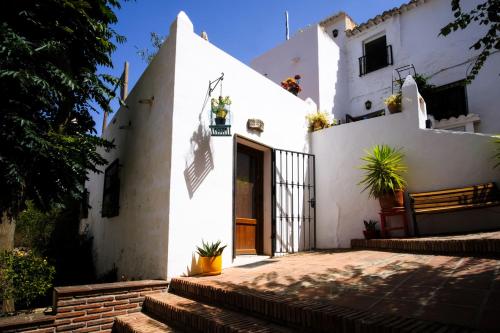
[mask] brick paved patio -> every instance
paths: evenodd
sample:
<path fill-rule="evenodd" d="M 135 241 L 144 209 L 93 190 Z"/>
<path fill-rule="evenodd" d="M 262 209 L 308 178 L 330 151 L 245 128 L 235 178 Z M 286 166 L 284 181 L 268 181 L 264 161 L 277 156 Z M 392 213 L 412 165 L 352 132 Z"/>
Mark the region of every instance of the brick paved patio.
<path fill-rule="evenodd" d="M 358 251 L 342 251 L 306 253 L 271 259 L 250 265 L 225 269 L 222 275 L 214 277 L 190 277 L 181 279 L 232 291 L 251 290 L 259 292 L 269 292 L 288 297 L 292 296 L 300 300 L 314 300 L 376 313 L 389 313 L 426 320 L 487 330 L 500 330 L 500 260 L 468 257 L 443 256 L 408 254 L 360 250 Z"/>

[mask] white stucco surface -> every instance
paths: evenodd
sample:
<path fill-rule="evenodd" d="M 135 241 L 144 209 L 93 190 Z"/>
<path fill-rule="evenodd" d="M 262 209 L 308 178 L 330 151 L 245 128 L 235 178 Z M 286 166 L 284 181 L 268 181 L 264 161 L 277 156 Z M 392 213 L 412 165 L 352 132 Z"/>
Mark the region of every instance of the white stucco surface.
<path fill-rule="evenodd" d="M 448 0 L 425 0 L 391 16 L 376 24 L 372 21 L 369 27 L 348 37 L 345 32 L 350 20 L 341 14 L 334 20 L 311 27 L 253 60 L 251 66 L 262 74 L 266 73 L 271 80 L 279 82 L 299 69 L 304 79 L 306 93 L 298 95 L 303 98 L 310 97 L 317 103 L 320 110 L 332 112 L 335 118 L 344 120 L 346 114 L 357 116 L 387 108 L 382 101 L 392 93 L 392 79 L 394 70 L 400 67 L 413 64 L 417 73 L 430 77 L 429 82 L 437 86 L 448 84 L 465 79 L 474 59 L 480 53 L 469 48 L 485 34 L 485 27 L 472 23 L 467 29 L 454 32 L 445 37 L 439 35 L 440 29 L 453 20 L 453 14 Z M 499 71 L 500 65 L 500 52 L 491 55 L 478 76 L 467 88 L 468 112 L 480 115 L 481 121 L 477 131 L 484 133 L 500 133 L 500 115 L 493 100 L 498 92 L 500 85 Z M 364 43 L 385 35 L 388 46 L 392 46 L 393 64 L 361 76 L 359 72 L 359 58 L 364 55 Z M 479 0 L 470 0 L 462 4 L 465 10 L 479 3 Z M 364 103 L 369 100 L 373 103 L 371 109 L 367 110 Z M 339 30 L 339 34 L 335 39 L 332 34 L 333 29 Z M 316 79 L 318 84 L 312 84 L 308 79 Z M 298 59 L 295 63 L 291 59 Z"/>
<path fill-rule="evenodd" d="M 81 229 L 88 227 L 93 240 L 96 268 L 99 275 L 104 274 L 116 266 L 119 277 L 132 278 L 165 278 L 167 272 L 169 204 L 171 145 L 174 83 L 175 35 L 171 34 L 156 57 L 143 74 L 125 101 L 127 106 L 118 110 L 104 132 L 103 137 L 115 143 L 116 148 L 102 154 L 110 163 L 119 157 L 120 169 L 120 208 L 118 216 L 110 218 L 101 218 L 104 174 L 105 167 L 102 168 L 103 173 L 90 175 L 86 187 L 89 192 L 89 202 L 91 207 L 88 218 L 81 221 Z M 150 99 L 154 97 L 152 105 L 139 103 L 140 100 Z"/>
<path fill-rule="evenodd" d="M 223 256 L 223 265 L 227 267 L 232 263 L 233 217 L 232 213 L 233 195 L 233 151 L 234 139 L 230 137 L 211 137 L 208 132 L 209 103 L 204 105 L 209 80 L 213 80 L 224 72 L 223 95 L 232 97 L 232 133 L 237 134 L 268 146 L 298 151 L 308 151 L 305 115 L 314 107 L 291 94 L 253 70 L 200 37 L 186 24 L 185 29 L 178 28 L 176 50 L 175 89 L 172 144 L 172 164 L 170 202 L 170 220 L 168 262 L 168 276 L 170 277 L 191 272 L 196 261 L 195 246 L 201 244 L 201 240 L 210 241 L 220 240 L 229 246 Z M 265 126 L 264 132 L 258 134 L 247 130 L 246 123 L 249 118 L 263 119 Z M 213 95 L 218 95 L 218 87 Z"/>
<path fill-rule="evenodd" d="M 202 240 L 210 242 L 220 240 L 228 246 L 223 255 L 224 268 L 233 264 L 234 157 L 236 141 L 264 150 L 264 253 L 271 253 L 270 179 L 271 148 L 302 152 L 313 152 L 316 156 L 317 245 L 321 248 L 348 247 L 351 238 L 362 237 L 362 219 L 377 218 L 378 202 L 369 198 L 356 184 L 361 180 L 360 158 L 372 145 L 384 143 L 404 149 L 408 166 L 408 191 L 414 192 L 453 187 L 499 180 L 498 172 L 493 170 L 491 135 L 486 135 L 425 129 L 426 111 L 414 85 L 406 84 L 402 113 L 334 127 L 310 134 L 307 130 L 305 115 L 318 109 L 332 111 L 338 119 L 349 113 L 355 115 L 367 97 L 374 103 L 373 111 L 380 106 L 390 84 L 390 67 L 359 78 L 351 67 L 356 66 L 362 41 L 380 32 L 387 34 L 389 43 L 394 40 L 395 59 L 412 62 L 437 73 L 434 77 L 449 75 L 437 83 L 464 78 L 457 66 L 441 72 L 442 66 L 460 61 L 459 46 L 466 42 L 458 36 L 448 39 L 450 49 L 459 54 L 447 61 L 436 44 L 429 59 L 423 45 L 405 54 L 403 32 L 413 28 L 421 15 L 433 15 L 433 6 L 444 6 L 440 0 L 432 0 L 427 7 L 406 12 L 352 37 L 347 37 L 343 31 L 349 20 L 344 16 L 325 27 L 312 26 L 253 62 L 257 72 L 195 34 L 190 19 L 182 11 L 170 28 L 170 34 L 159 53 L 143 74 L 126 100 L 127 107 L 120 108 L 104 132 L 104 137 L 115 142 L 117 148 L 102 154 L 110 163 L 120 158 L 120 214 L 112 218 L 101 218 L 102 197 L 104 174 L 92 174 L 86 185 L 90 193 L 89 218 L 82 220 L 81 229 L 88 228 L 93 237 L 98 274 L 103 274 L 116 265 L 119 274 L 129 278 L 166 278 L 199 272 L 195 248 Z M 469 111 L 480 114 L 483 131 L 500 129 L 492 91 L 497 88 L 498 53 L 487 64 L 477 81 L 468 87 Z M 224 72 L 222 95 L 231 97 L 232 137 L 216 137 L 209 135 L 210 98 L 219 96 L 219 86 L 209 97 L 207 86 Z M 478 227 L 500 223 L 497 212 L 482 211 L 473 216 L 468 213 L 441 217 L 439 224 L 424 219 L 420 225 L 423 232 L 470 228 L 470 219 Z M 279 81 L 296 74 L 301 74 L 303 90 L 297 98 L 279 86 Z M 246 124 L 251 117 L 264 121 L 263 133 L 248 130 Z M 421 27 L 422 33 L 431 36 L 434 23 Z M 333 40 L 329 35 L 334 27 L 339 29 L 339 36 Z M 290 235 L 277 234 L 278 243 L 290 239 Z M 295 250 L 301 250 L 294 237 Z M 308 199 L 298 203 L 299 210 Z M 152 99 L 152 104 L 139 102 Z M 440 61 L 432 61 L 437 54 Z M 309 170 L 298 170 L 305 175 Z"/>
<path fill-rule="evenodd" d="M 465 186 L 500 180 L 498 170 L 494 170 L 492 137 L 488 135 L 423 129 L 425 125 L 425 103 L 418 103 L 416 86 L 409 85 L 403 92 L 403 112 L 384 117 L 380 117 L 321 130 L 312 134 L 312 142 L 313 152 L 316 156 L 316 173 L 321 182 L 317 189 L 318 246 L 322 248 L 349 247 L 351 238 L 363 238 L 363 220 L 374 219 L 379 221 L 378 212 L 380 208 L 378 201 L 370 198 L 357 184 L 362 178 L 363 172 L 358 167 L 363 164 L 360 159 L 368 149 L 377 144 L 386 144 L 403 150 L 408 171 L 406 177 L 408 184 L 407 191 L 411 193 Z M 500 209 L 493 208 L 451 214 L 436 214 L 418 218 L 420 230 L 424 233 L 448 232 L 496 227 L 500 226 Z"/>

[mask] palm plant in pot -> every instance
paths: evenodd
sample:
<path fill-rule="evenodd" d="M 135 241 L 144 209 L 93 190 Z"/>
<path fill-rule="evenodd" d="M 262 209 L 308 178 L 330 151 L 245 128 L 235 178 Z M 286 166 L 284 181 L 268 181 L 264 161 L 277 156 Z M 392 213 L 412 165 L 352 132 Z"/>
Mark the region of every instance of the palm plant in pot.
<path fill-rule="evenodd" d="M 220 240 L 214 243 L 205 243 L 202 239 L 202 246 L 200 247 L 197 246 L 197 252 L 200 257 L 200 263 L 203 271 L 203 275 L 217 275 L 221 274 L 222 268 L 222 254 L 227 245 L 221 246 L 221 242 Z"/>
<path fill-rule="evenodd" d="M 357 184 L 364 186 L 363 191 L 369 190 L 369 196 L 378 199 L 383 210 L 390 209 L 394 207 L 403 207 L 403 192 L 406 185 L 406 182 L 402 175 L 407 170 L 402 161 L 404 156 L 400 149 L 396 149 L 386 145 L 376 145 L 370 151 L 366 151 L 366 155 L 360 158 L 366 163 L 359 168 L 365 171 L 364 178 Z"/>

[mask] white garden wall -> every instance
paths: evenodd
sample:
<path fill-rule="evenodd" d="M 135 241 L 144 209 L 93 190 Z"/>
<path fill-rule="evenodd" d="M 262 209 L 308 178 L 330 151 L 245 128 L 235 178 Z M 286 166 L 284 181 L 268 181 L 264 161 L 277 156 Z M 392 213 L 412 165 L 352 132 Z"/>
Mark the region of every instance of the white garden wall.
<path fill-rule="evenodd" d="M 166 278 L 167 270 L 170 170 L 173 99 L 175 48 L 175 36 L 170 35 L 157 55 L 141 77 L 125 101 L 127 106 L 119 109 L 104 132 L 103 137 L 115 143 L 116 148 L 108 152 L 100 151 L 110 164 L 119 157 L 120 169 L 120 210 L 118 216 L 110 218 L 101 218 L 104 173 L 90 175 L 86 187 L 90 194 L 90 208 L 88 218 L 81 221 L 82 231 L 88 226 L 90 235 L 94 237 L 93 243 L 97 273 L 101 275 L 109 271 L 115 265 L 118 269 L 119 278 L 123 275 L 127 278 Z M 139 103 L 140 100 L 154 97 L 153 105 Z"/>
<path fill-rule="evenodd" d="M 233 211 L 233 169 L 234 137 L 211 137 L 208 132 L 210 103 L 206 103 L 208 83 L 224 73 L 223 94 L 231 96 L 232 133 L 237 134 L 272 147 L 308 152 L 309 148 L 307 141 L 308 136 L 305 119 L 306 113 L 315 107 L 294 96 L 282 88 L 200 37 L 193 32 L 193 26 L 185 14 L 180 13 L 177 20 L 176 41 L 175 90 L 172 141 L 172 158 L 170 204 L 170 219 L 168 261 L 168 277 L 193 272 L 197 258 L 195 254 L 196 245 L 200 245 L 202 240 L 209 241 L 220 240 L 229 246 L 222 257 L 225 268 L 232 264 Z M 246 123 L 249 118 L 257 118 L 264 121 L 264 131 L 260 134 L 247 130 Z M 217 97 L 220 91 L 217 87 L 212 96 Z M 269 233 L 264 241 L 271 242 Z M 271 168 L 269 164 L 263 168 Z"/>
<path fill-rule="evenodd" d="M 406 155 L 405 161 L 409 170 L 407 176 L 408 192 L 416 192 L 458 187 L 492 181 L 500 182 L 500 171 L 492 169 L 494 162 L 491 158 L 493 151 L 492 137 L 487 135 L 422 129 L 425 125 L 425 107 L 418 106 L 416 85 L 407 83 L 404 93 L 404 111 L 398 114 L 366 120 L 325 129 L 312 134 L 312 144 L 313 152 L 316 156 L 316 173 L 318 181 L 317 198 L 318 248 L 349 247 L 351 238 L 362 238 L 363 220 L 372 219 L 380 220 L 378 216 L 379 202 L 369 198 L 366 192 L 361 193 L 361 187 L 356 184 L 362 179 L 362 172 L 359 168 L 364 151 L 377 144 L 387 144 L 391 146 L 403 148 Z M 422 233 L 450 232 L 464 230 L 474 230 L 500 226 L 500 209 L 481 209 L 471 214 L 467 212 L 429 215 L 423 219 L 419 218 L 419 226 Z"/>

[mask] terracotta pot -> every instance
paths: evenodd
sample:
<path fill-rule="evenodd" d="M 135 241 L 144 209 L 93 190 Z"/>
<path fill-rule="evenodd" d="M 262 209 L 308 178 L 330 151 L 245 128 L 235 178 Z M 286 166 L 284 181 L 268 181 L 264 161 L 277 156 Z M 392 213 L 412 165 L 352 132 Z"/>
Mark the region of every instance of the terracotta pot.
<path fill-rule="evenodd" d="M 396 104 L 391 104 L 387 105 L 387 106 L 390 113 L 391 114 L 397 113 L 401 112 L 401 106 Z"/>
<path fill-rule="evenodd" d="M 200 263 L 203 271 L 202 275 L 217 275 L 221 274 L 222 268 L 222 256 L 217 256 L 215 257 L 200 257 Z"/>
<path fill-rule="evenodd" d="M 378 230 L 363 230 L 363 233 L 366 240 L 367 238 L 367 240 L 379 238 L 379 234 Z"/>
<path fill-rule="evenodd" d="M 404 205 L 404 191 L 402 190 L 396 190 L 394 194 L 395 207 L 403 207 Z"/>
<path fill-rule="evenodd" d="M 392 209 L 395 205 L 395 201 L 394 196 L 392 193 L 387 193 L 379 197 L 379 202 L 382 210 L 388 210 Z"/>
<path fill-rule="evenodd" d="M 389 193 L 385 194 L 380 197 L 379 198 L 379 202 L 382 210 L 389 210 L 395 207 L 403 207 L 404 205 L 404 191 L 402 190 L 396 190 L 394 194 L 393 193 Z"/>
<path fill-rule="evenodd" d="M 324 128 L 324 126 L 322 122 L 320 121 L 315 121 L 313 124 L 313 131 L 316 131 Z"/>

